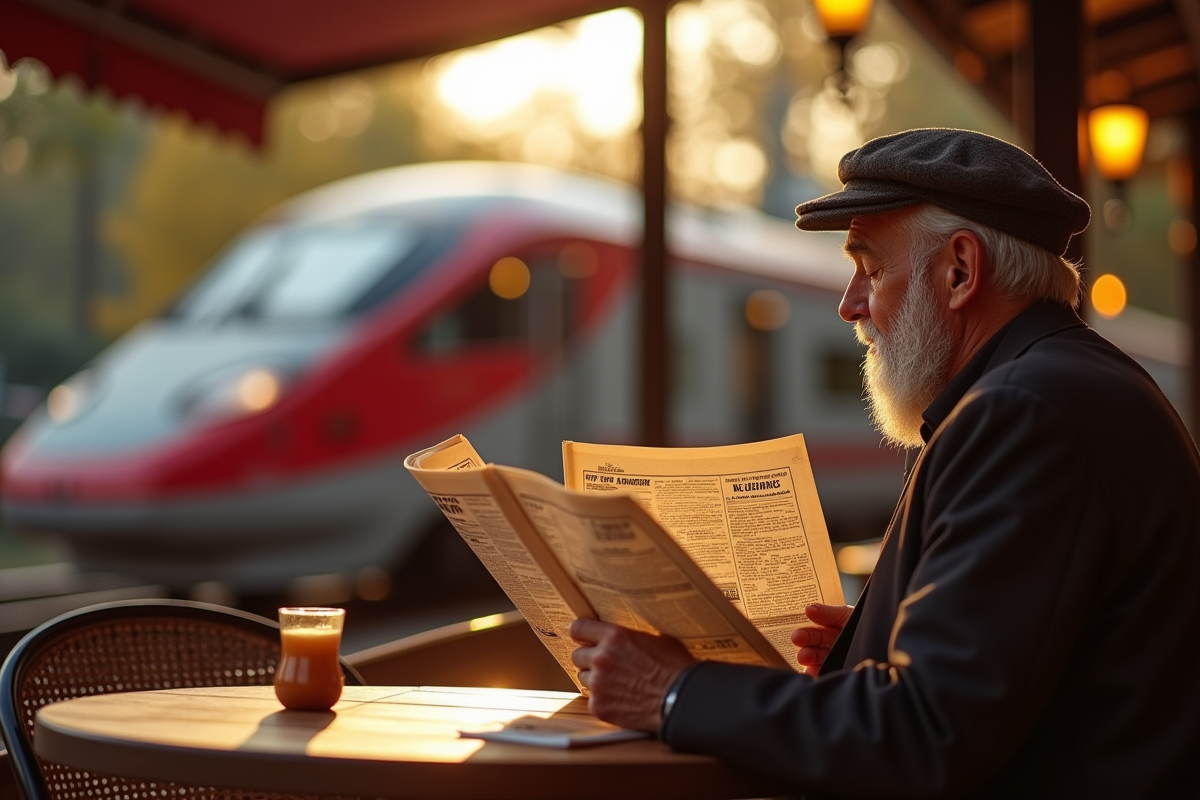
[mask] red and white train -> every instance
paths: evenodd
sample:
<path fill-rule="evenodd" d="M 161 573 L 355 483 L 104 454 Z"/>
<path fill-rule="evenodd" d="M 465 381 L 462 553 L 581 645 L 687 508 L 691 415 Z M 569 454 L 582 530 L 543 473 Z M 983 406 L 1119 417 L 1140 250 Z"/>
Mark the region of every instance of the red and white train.
<path fill-rule="evenodd" d="M 82 568 L 121 572 L 183 590 L 213 580 L 242 594 L 275 593 L 304 575 L 359 574 L 401 564 L 441 515 L 401 465 L 405 455 L 463 431 L 485 458 L 561 476 L 561 440 L 633 441 L 637 427 L 637 266 L 641 197 L 627 186 L 530 165 L 458 162 L 401 167 L 347 179 L 290 201 L 242 234 L 171 308 L 118 340 L 90 366 L 58 388 L 5 446 L 0 463 L 0 499 L 7 522 L 19 530 L 60 536 Z M 749 211 L 722 212 L 679 207 L 670 212 L 673 443 L 716 444 L 805 432 L 826 515 L 835 539 L 878 536 L 900 489 L 902 457 L 881 445 L 865 414 L 858 368 L 862 353 L 835 308 L 849 274 L 838 234 L 801 234 L 789 223 Z"/>

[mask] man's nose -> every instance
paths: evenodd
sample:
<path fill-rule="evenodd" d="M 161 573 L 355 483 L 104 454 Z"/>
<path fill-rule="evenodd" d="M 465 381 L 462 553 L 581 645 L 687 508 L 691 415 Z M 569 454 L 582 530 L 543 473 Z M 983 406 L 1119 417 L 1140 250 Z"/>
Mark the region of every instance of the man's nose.
<path fill-rule="evenodd" d="M 868 296 L 864 280 L 856 273 L 849 282 L 839 306 L 839 314 L 843 320 L 852 323 L 869 317 Z"/>

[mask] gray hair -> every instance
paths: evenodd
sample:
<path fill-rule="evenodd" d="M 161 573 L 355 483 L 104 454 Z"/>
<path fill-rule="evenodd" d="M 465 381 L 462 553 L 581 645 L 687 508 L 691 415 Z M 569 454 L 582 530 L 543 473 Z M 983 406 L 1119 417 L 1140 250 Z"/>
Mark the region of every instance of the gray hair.
<path fill-rule="evenodd" d="M 902 216 L 897 222 L 912 241 L 910 256 L 914 269 L 923 271 L 926 265 L 954 232 L 966 229 L 976 234 L 984 245 L 985 261 L 994 286 L 1005 296 L 1012 299 L 1054 300 L 1075 308 L 1079 304 L 1080 280 L 1077 265 L 1038 245 L 953 213 L 931 203 L 923 203 L 915 207 L 913 214 Z"/>

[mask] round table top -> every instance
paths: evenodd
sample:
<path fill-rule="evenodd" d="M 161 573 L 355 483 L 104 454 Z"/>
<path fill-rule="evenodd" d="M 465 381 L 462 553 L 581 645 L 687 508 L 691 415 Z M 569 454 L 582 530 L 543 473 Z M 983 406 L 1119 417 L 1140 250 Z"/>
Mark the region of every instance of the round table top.
<path fill-rule="evenodd" d="M 541 800 L 545 798 L 712 799 L 759 797 L 786 793 L 787 788 L 764 777 L 735 769 L 710 756 L 675 753 L 652 737 L 587 747 L 557 749 L 460 737 L 459 731 L 500 730 L 520 719 L 539 718 L 570 727 L 603 725 L 586 711 L 586 701 L 575 693 L 481 688 L 396 686 L 346 687 L 339 703 L 328 713 L 284 710 L 269 687 L 199 688 L 111 694 L 79 698 L 46 706 L 37 713 L 34 746 L 40 757 L 78 768 L 145 779 L 266 791 L 448 800 Z"/>

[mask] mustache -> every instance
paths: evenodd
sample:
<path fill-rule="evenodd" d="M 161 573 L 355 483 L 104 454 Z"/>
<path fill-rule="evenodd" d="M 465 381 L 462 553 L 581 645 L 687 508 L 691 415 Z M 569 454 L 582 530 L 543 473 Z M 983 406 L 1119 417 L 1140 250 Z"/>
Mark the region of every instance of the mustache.
<path fill-rule="evenodd" d="M 855 337 L 858 342 L 865 346 L 869 346 L 882 337 L 878 327 L 869 319 L 856 321 L 855 328 Z"/>

